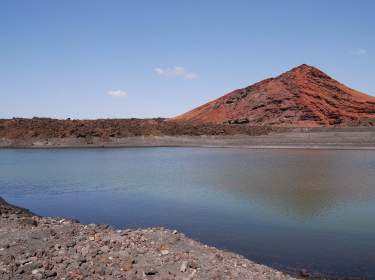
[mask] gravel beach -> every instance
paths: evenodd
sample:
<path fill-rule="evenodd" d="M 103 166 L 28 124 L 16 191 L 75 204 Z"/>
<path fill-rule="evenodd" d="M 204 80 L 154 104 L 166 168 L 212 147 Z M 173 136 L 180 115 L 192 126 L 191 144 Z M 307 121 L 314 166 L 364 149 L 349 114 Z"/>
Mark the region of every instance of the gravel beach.
<path fill-rule="evenodd" d="M 36 216 L 27 210 L 10 205 L 0 197 L 0 279 L 135 279 L 255 279 L 297 279 L 265 266 L 257 264 L 236 254 L 210 247 L 188 238 L 183 234 L 176 231 L 162 228 L 116 230 L 106 225 L 84 225 L 74 220 Z"/>

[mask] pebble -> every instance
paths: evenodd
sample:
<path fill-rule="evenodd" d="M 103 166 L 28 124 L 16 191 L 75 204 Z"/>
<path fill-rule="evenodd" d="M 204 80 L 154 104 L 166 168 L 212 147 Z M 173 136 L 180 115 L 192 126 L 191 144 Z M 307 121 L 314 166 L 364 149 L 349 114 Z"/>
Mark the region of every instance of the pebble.
<path fill-rule="evenodd" d="M 30 280 L 35 279 L 55 279 L 59 280 L 98 279 L 108 280 L 117 279 L 152 279 L 156 280 L 167 279 L 179 279 L 194 280 L 205 279 L 242 280 L 253 279 L 292 280 L 293 278 L 267 267 L 255 264 L 237 255 L 206 246 L 188 238 L 181 234 L 176 236 L 178 230 L 168 230 L 160 228 L 129 230 L 114 230 L 107 226 L 89 225 L 82 225 L 72 220 L 37 217 L 31 217 L 37 221 L 37 227 L 30 223 L 25 224 L 17 216 L 26 214 L 13 214 L 8 208 L 7 215 L 3 215 L 4 207 L 0 198 L 0 253 L 0 279 Z M 11 270 L 15 264 L 19 265 L 16 270 Z M 10 271 L 14 272 L 13 276 L 9 275 Z"/>
<path fill-rule="evenodd" d="M 188 262 L 187 261 L 183 261 L 180 267 L 180 271 L 182 272 L 186 272 L 188 266 Z"/>
<path fill-rule="evenodd" d="M 101 246 L 101 251 L 104 253 L 108 253 L 110 249 L 108 246 L 103 246 L 102 248 Z"/>

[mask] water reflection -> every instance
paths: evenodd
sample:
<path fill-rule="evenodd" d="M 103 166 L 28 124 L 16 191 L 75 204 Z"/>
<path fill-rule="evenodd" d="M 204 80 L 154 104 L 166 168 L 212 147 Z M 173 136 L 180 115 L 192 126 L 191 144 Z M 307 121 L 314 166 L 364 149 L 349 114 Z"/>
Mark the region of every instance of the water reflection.
<path fill-rule="evenodd" d="M 223 161 L 223 165 L 214 167 L 223 172 L 219 172 L 211 177 L 216 179 L 214 186 L 221 191 L 236 194 L 240 197 L 273 208 L 277 212 L 281 212 L 295 218 L 306 222 L 318 216 L 324 215 L 332 209 L 351 203 L 375 200 L 375 188 L 372 184 L 375 180 L 375 166 L 372 158 L 375 152 L 361 151 L 344 151 L 341 155 L 340 151 L 314 150 L 277 150 L 273 151 L 265 150 L 260 152 L 256 151 L 246 155 L 238 154 Z"/>
<path fill-rule="evenodd" d="M 284 150 L 201 149 L 179 148 L 155 148 L 151 149 L 34 150 L 0 150 L 0 195 L 39 214 L 45 215 L 74 217 L 84 222 L 108 223 L 120 227 L 133 227 L 164 226 L 178 229 L 203 242 L 238 252 L 256 261 L 279 268 L 304 268 L 337 275 L 375 278 L 375 221 L 372 216 L 375 211 L 375 151 Z"/>

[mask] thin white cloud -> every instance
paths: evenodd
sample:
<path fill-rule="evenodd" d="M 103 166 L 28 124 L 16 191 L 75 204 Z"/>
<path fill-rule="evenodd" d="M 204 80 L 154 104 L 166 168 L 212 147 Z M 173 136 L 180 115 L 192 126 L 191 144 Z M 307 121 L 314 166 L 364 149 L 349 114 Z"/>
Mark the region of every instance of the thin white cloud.
<path fill-rule="evenodd" d="M 358 48 L 358 49 L 351 51 L 350 53 L 355 56 L 362 56 L 367 54 L 367 50 L 362 48 Z"/>
<path fill-rule="evenodd" d="M 184 78 L 187 79 L 191 80 L 199 78 L 198 77 L 198 75 L 196 73 L 192 72 L 185 74 Z"/>
<path fill-rule="evenodd" d="M 183 67 L 179 66 L 173 66 L 175 67 L 167 68 L 159 68 L 161 67 L 154 68 L 154 71 L 157 75 L 167 77 L 181 77 L 185 79 L 191 80 L 199 78 L 198 77 L 198 75 L 196 73 L 188 71 Z"/>
<path fill-rule="evenodd" d="M 111 90 L 107 92 L 107 95 L 113 97 L 127 97 L 128 95 L 128 93 L 126 91 L 122 90 Z"/>

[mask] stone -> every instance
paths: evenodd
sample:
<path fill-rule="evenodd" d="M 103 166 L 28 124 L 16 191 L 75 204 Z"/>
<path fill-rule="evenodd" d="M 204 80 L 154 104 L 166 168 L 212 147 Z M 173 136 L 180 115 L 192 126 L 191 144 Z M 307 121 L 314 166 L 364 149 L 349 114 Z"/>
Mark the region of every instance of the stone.
<path fill-rule="evenodd" d="M 87 256 L 89 253 L 89 248 L 88 247 L 84 247 L 81 249 L 81 253 L 83 256 Z"/>
<path fill-rule="evenodd" d="M 168 255 L 169 254 L 169 250 L 162 250 L 160 251 L 162 255 Z"/>
<path fill-rule="evenodd" d="M 183 261 L 180 267 L 180 271 L 182 272 L 186 272 L 188 266 L 188 262 L 187 261 Z"/>
<path fill-rule="evenodd" d="M 46 272 L 45 275 L 47 278 L 51 278 L 57 276 L 57 272 L 55 271 L 48 271 L 50 272 Z"/>
<path fill-rule="evenodd" d="M 157 274 L 158 272 L 156 270 L 152 269 L 148 269 L 148 270 L 144 272 L 145 276 L 152 276 Z"/>
<path fill-rule="evenodd" d="M 306 269 L 302 269 L 301 271 L 300 269 L 300 276 L 306 278 L 310 277 L 311 275 Z"/>
<path fill-rule="evenodd" d="M 251 279 L 264 280 L 268 279 L 289 280 L 293 278 L 266 267 L 253 264 L 245 268 L 237 267 L 246 262 L 244 258 L 234 254 L 203 245 L 171 230 L 160 228 L 125 230 L 119 234 L 116 230 L 103 226 L 90 225 L 86 226 L 73 222 L 67 219 L 62 222 L 53 218 L 34 217 L 38 222 L 38 226 L 34 228 L 28 227 L 9 210 L 9 216 L 0 216 L 0 248 L 4 248 L 0 253 L 0 279 L 30 280 L 43 279 L 71 280 L 96 279 L 132 279 L 136 280 L 151 279 L 233 279 L 244 280 Z M 88 237 L 98 236 L 90 241 Z M 14 277 L 8 277 L 11 270 Z M 0 211 L 2 211 L 2 205 L 0 200 Z M 33 238 L 36 234 L 40 239 Z"/>
<path fill-rule="evenodd" d="M 103 246 L 99 249 L 104 253 L 108 253 L 110 249 L 108 246 Z"/>

